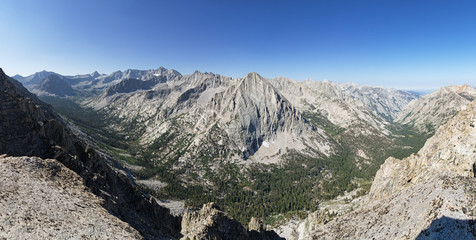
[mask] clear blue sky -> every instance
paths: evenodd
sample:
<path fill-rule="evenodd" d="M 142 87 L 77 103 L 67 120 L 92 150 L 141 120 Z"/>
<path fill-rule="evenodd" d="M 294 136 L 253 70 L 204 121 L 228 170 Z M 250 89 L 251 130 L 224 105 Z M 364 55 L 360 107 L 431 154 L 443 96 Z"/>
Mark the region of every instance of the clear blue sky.
<path fill-rule="evenodd" d="M 8 75 L 18 74 L 27 75 L 44 69 L 62 74 L 76 74 L 89 73 L 95 70 L 104 73 L 131 68 L 142 69 L 152 69 L 161 66 L 175 69 L 184 74 L 189 74 L 196 70 L 213 72 L 233 77 L 241 77 L 252 70 L 266 77 L 284 76 L 298 80 L 310 78 L 317 80 L 326 79 L 337 82 L 355 82 L 359 84 L 415 89 L 436 88 L 445 85 L 466 83 L 476 85 L 476 1 L 401 0 L 299 1 L 217 1 L 183 0 L 158 1 L 124 0 L 106 1 L 74 0 L 1 0 L 0 5 L 0 65 Z"/>

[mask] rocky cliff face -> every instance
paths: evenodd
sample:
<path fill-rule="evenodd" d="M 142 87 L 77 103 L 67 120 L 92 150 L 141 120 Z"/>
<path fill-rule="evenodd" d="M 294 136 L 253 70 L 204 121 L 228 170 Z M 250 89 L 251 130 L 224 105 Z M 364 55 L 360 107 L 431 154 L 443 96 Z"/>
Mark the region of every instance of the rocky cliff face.
<path fill-rule="evenodd" d="M 309 230 L 310 235 L 315 239 L 441 239 L 476 239 L 476 223 L 475 219 L 476 213 L 474 193 L 476 189 L 476 183 L 473 179 L 438 175 L 433 177 L 431 181 L 423 181 L 394 193 L 383 199 L 374 201 L 369 204 L 350 213 L 338 217 L 325 225 L 311 224 Z"/>
<path fill-rule="evenodd" d="M 402 160 L 391 158 L 387 159 L 378 171 L 369 194 L 370 199 L 379 199 L 387 196 L 408 186 L 414 185 L 420 182 L 428 181 L 432 178 L 440 174 L 448 174 L 451 176 L 457 176 L 470 178 L 475 177 L 476 163 L 476 130 L 475 126 L 476 122 L 476 102 L 473 102 L 466 106 L 463 106 L 461 111 L 453 118 L 437 130 L 434 136 L 427 140 L 423 148 L 416 154 Z"/>
<path fill-rule="evenodd" d="M 250 73 L 238 82 L 238 84 L 229 88 L 222 94 L 218 94 L 211 100 L 211 104 L 219 114 L 219 126 L 225 130 L 230 137 L 244 153 L 245 159 L 249 156 L 253 155 L 263 147 L 268 152 L 273 151 L 273 154 L 287 147 L 301 150 L 305 148 L 307 144 L 323 154 L 328 155 L 332 152 L 332 146 L 322 130 L 318 130 L 312 131 L 311 126 L 306 125 L 301 115 L 267 80 L 255 73 Z M 262 149 L 263 153 L 261 157 L 267 157 Z M 315 138 L 310 140 L 311 135 Z M 308 141 L 304 140 L 308 137 Z"/>
<path fill-rule="evenodd" d="M 476 90 L 466 84 L 462 86 L 450 86 L 441 88 L 434 92 L 424 96 L 419 99 L 414 100 L 407 105 L 395 120 L 400 123 L 413 125 L 422 131 L 433 131 L 457 114 L 461 109 L 476 98 Z"/>

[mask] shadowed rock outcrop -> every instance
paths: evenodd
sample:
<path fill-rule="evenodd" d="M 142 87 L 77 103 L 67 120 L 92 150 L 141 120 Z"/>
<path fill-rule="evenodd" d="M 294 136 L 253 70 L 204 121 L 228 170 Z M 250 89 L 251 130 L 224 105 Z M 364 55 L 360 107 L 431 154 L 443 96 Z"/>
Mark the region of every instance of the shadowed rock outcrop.
<path fill-rule="evenodd" d="M 228 218 L 224 212 L 218 209 L 217 205 L 214 203 L 208 203 L 203 205 L 202 209 L 197 212 L 186 212 L 183 217 L 182 222 L 182 227 L 181 232 L 183 235 L 182 239 L 219 239 L 256 240 L 260 239 L 267 240 L 282 240 L 283 238 L 279 237 L 275 232 L 262 230 L 262 228 L 246 230 L 238 221 Z"/>
<path fill-rule="evenodd" d="M 471 240 L 475 239 L 476 235 L 476 220 L 463 220 L 446 217 L 442 217 L 433 221 L 430 226 L 419 234 L 416 238 L 416 240 L 437 239 L 450 239 L 467 240 Z"/>

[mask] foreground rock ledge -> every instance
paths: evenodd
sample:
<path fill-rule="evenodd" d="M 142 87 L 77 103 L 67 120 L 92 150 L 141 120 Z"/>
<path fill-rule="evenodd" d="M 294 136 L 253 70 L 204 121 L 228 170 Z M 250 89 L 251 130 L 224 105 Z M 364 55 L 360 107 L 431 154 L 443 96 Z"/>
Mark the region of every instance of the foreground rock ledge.
<path fill-rule="evenodd" d="M 110 214 L 102 206 L 103 200 L 92 193 L 83 183 L 82 178 L 59 162 L 53 159 L 43 159 L 36 157 L 7 157 L 4 155 L 0 157 L 0 238 L 13 239 L 70 239 L 74 238 L 93 239 L 142 239 L 141 235 L 127 223 Z"/>

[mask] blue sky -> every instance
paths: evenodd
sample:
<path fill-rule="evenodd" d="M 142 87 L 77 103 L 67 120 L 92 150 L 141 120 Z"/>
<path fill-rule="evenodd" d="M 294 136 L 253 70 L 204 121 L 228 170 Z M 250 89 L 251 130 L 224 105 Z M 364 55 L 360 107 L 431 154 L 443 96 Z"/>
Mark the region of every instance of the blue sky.
<path fill-rule="evenodd" d="M 340 82 L 354 82 L 365 85 L 394 87 L 406 89 L 433 89 L 445 85 L 466 83 L 476 85 L 476 1 L 401 0 L 345 1 L 336 0 L 322 1 L 218 1 L 183 0 L 165 1 L 124 0 L 109 1 L 36 0 L 1 0 L 0 5 L 0 65 L 8 75 L 28 75 L 45 69 L 63 74 L 81 74 L 96 71 L 107 73 L 130 68 L 141 69 L 152 69 L 162 66 L 175 69 L 184 74 L 189 74 L 196 70 L 213 72 L 233 77 L 241 77 L 250 72 L 257 72 L 266 77 L 284 76 L 297 80 L 313 79 Z"/>

